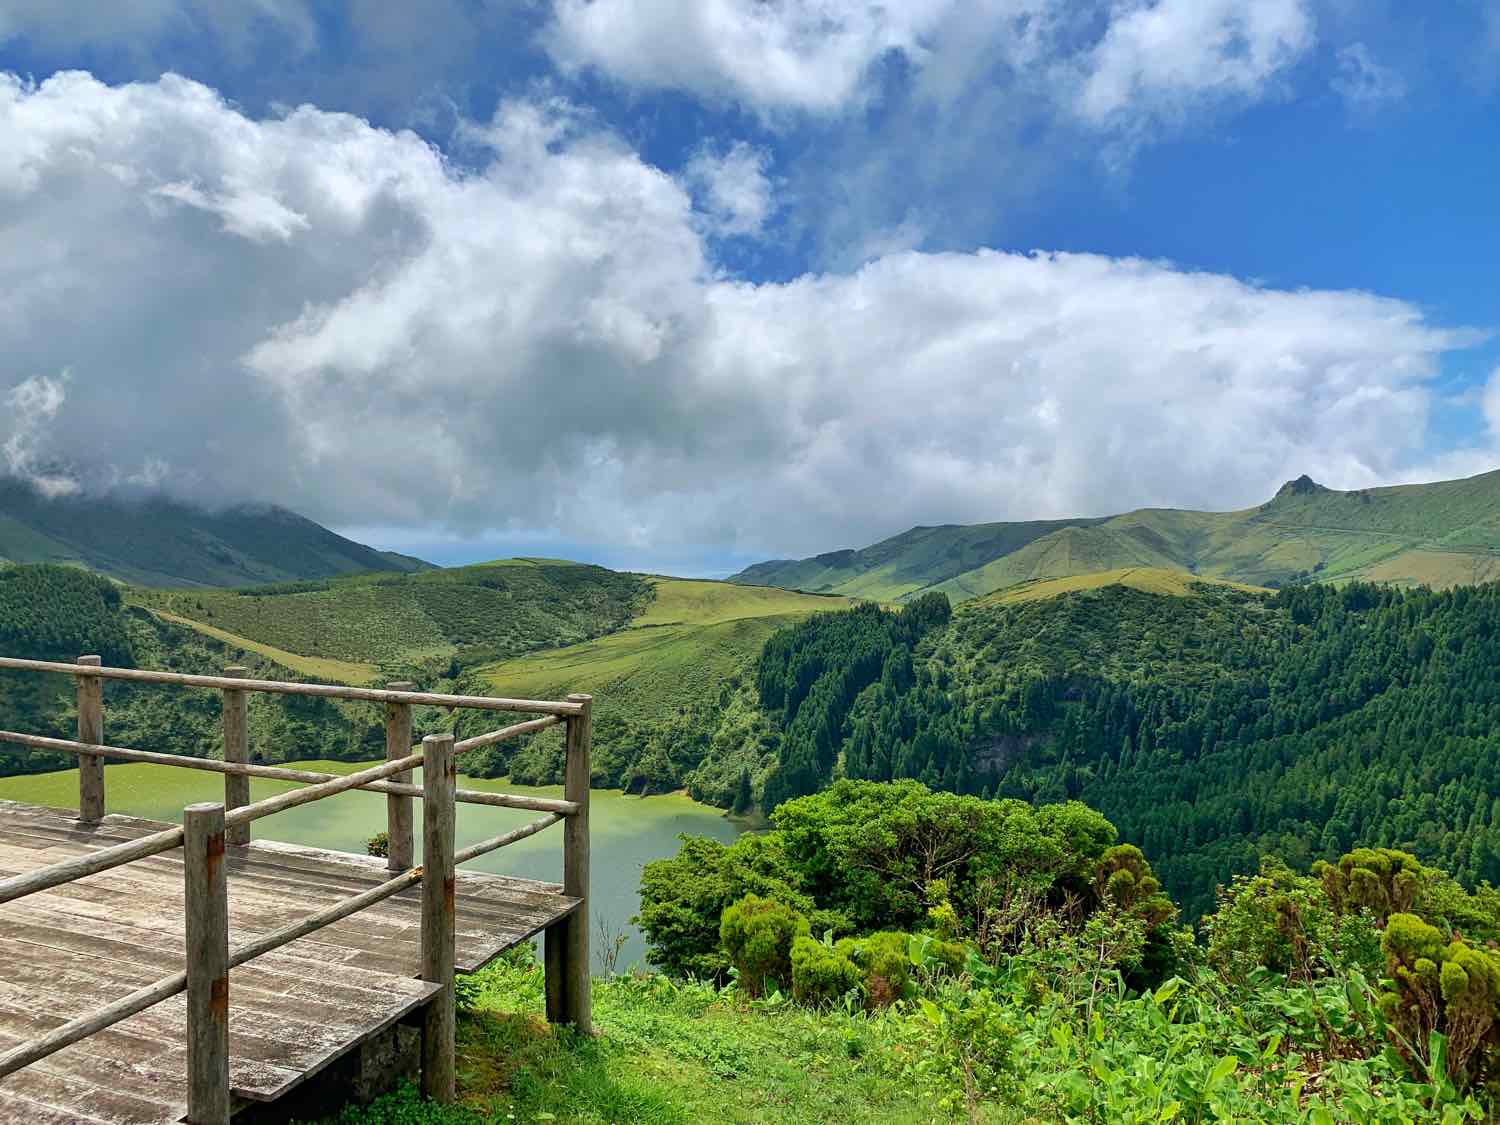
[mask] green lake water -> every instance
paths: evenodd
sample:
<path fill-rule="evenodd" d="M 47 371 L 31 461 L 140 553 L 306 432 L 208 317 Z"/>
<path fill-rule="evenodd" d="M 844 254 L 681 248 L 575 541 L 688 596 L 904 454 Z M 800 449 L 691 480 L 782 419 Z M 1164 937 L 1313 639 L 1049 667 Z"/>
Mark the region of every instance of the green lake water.
<path fill-rule="evenodd" d="M 715 809 L 680 795 L 632 797 L 615 790 L 593 790 L 590 803 L 592 912 L 614 931 L 624 930 L 637 910 L 640 870 L 647 861 L 676 853 L 679 833 L 709 836 L 727 842 L 739 835 L 744 827 Z M 386 828 L 386 797 L 379 793 L 351 791 L 255 821 L 251 832 L 260 837 L 316 847 L 364 853 L 366 839 Z M 119 763 L 106 766 L 106 811 L 165 821 L 180 821 L 181 809 L 190 803 L 223 800 L 223 776 L 214 773 L 154 765 Z M 561 823 L 467 864 L 465 868 L 558 882 L 562 879 L 562 828 Z M 77 771 L 0 778 L 0 799 L 77 810 L 78 792 Z M 463 803 L 458 808 L 456 836 L 459 848 L 519 826 L 539 814 Z M 561 787 L 530 787 L 460 775 L 460 787 L 538 796 L 562 797 Z M 293 767 L 342 775 L 374 763 L 312 761 L 287 764 Z M 644 960 L 645 948 L 640 934 L 632 927 L 618 964 L 621 969 Z M 251 779 L 252 800 L 268 797 L 300 786 L 263 779 Z M 592 921 L 591 943 L 598 945 L 598 921 Z M 417 843 L 420 848 L 420 804 L 417 800 Z"/>

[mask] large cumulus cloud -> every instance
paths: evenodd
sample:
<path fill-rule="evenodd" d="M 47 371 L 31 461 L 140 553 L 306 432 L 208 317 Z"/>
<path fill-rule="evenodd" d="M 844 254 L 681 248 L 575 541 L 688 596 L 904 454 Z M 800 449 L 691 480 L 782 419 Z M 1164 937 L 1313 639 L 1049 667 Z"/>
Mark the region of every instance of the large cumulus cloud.
<path fill-rule="evenodd" d="M 1106 512 L 1145 503 L 1214 506 L 1257 502 L 1284 477 L 1305 470 L 1333 484 L 1359 485 L 1400 476 L 1419 461 L 1437 359 L 1466 335 L 1431 325 L 1412 304 L 1360 293 L 1278 291 L 1156 262 L 1046 253 L 889 254 L 855 270 L 758 285 L 726 276 L 713 260 L 691 192 L 566 102 L 514 101 L 460 137 L 461 168 L 419 138 L 306 106 L 273 119 L 251 120 L 204 87 L 180 78 L 114 88 L 75 72 L 35 85 L 0 77 L 0 394 L 37 407 L 0 419 L 0 441 L 24 450 L 27 472 L 84 483 L 144 479 L 199 499 L 274 499 L 332 524 L 446 529 L 461 534 L 520 529 L 657 550 L 708 544 L 744 552 L 802 552 L 861 542 L 912 523 Z"/>

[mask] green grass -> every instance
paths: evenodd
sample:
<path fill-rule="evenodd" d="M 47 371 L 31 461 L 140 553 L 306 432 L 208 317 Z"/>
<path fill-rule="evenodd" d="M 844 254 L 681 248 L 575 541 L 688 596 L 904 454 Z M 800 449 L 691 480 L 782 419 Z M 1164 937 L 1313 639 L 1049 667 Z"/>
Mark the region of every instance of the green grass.
<path fill-rule="evenodd" d="M 974 605 L 1007 605 L 1044 600 L 1072 593 L 1119 586 L 1152 594 L 1179 597 L 1197 597 L 1203 587 L 1228 587 L 1249 593 L 1266 592 L 1261 588 L 1197 576 L 1178 570 L 1139 567 L 1103 571 L 1024 583 L 996 591 Z"/>
<path fill-rule="evenodd" d="M 1405 585 L 1450 586 L 1500 577 L 1500 471 L 1462 480 L 1343 492 L 1298 482 L 1259 507 L 1226 513 L 1147 508 L 1105 519 L 917 528 L 858 551 L 837 551 L 810 559 L 769 562 L 750 567 L 734 580 L 903 601 L 921 592 L 940 590 L 959 602 L 1023 583 L 1135 567 L 1172 569 L 1263 586 L 1315 579 L 1341 581 L 1362 578 Z"/>
<path fill-rule="evenodd" d="M 883 1022 L 845 1014 L 816 1014 L 789 1006 L 752 1008 L 707 986 L 674 983 L 662 977 L 595 979 L 593 997 L 597 1037 L 591 1040 L 549 1028 L 542 1019 L 541 970 L 504 964 L 482 977 L 474 1009 L 461 1016 L 459 1028 L 459 1105 L 445 1110 L 422 1103 L 410 1087 L 365 1109 L 350 1109 L 336 1119 L 339 1125 L 477 1125 L 481 1122 L 548 1122 L 624 1125 L 696 1125 L 700 1123 L 819 1125 L 826 1123 L 921 1123 L 952 1120 L 930 1101 L 891 1075 Z M 983 1121 L 1012 1120 L 996 1113 Z"/>
<path fill-rule="evenodd" d="M 579 644 L 534 652 L 479 667 L 474 674 L 494 694 L 551 699 L 576 691 L 595 695 L 595 767 L 610 784 L 655 791 L 680 786 L 707 757 L 746 747 L 713 740 L 714 733 L 743 710 L 728 705 L 745 690 L 765 641 L 778 629 L 814 613 L 848 608 L 847 599 L 799 594 L 776 589 L 695 580 L 651 578 L 655 599 L 624 629 Z M 529 780 L 552 780 L 551 770 L 560 760 L 558 734 L 548 731 L 536 739 L 521 773 Z M 733 779 L 716 778 L 709 786 L 693 789 L 699 797 L 722 802 Z M 757 772 L 763 767 L 753 755 L 733 767 L 736 778 L 740 763 Z"/>
<path fill-rule="evenodd" d="M 535 649 L 572 644 L 620 627 L 649 602 L 650 590 L 642 579 L 592 566 L 543 560 L 508 560 L 504 562 L 397 576 L 368 576 L 240 590 L 132 591 L 131 598 L 151 608 L 303 660 L 340 661 L 350 674 L 373 679 L 370 669 L 443 668 L 451 662 L 470 665 Z"/>
<path fill-rule="evenodd" d="M 589 692 L 601 696 L 601 706 L 654 711 L 670 710 L 711 693 L 716 698 L 720 684 L 757 658 L 766 638 L 782 626 L 812 613 L 848 608 L 847 599 L 809 596 L 771 588 L 743 587 L 715 582 L 654 577 L 655 600 L 624 629 L 580 644 L 533 653 L 481 667 L 477 672 L 497 694 L 549 699 L 559 692 Z"/>
<path fill-rule="evenodd" d="M 287 651 L 234 634 L 226 630 L 159 609 L 152 611 L 157 617 L 188 628 L 231 646 L 260 654 L 270 660 L 316 680 L 339 682 L 352 685 L 372 684 L 378 677 L 379 669 L 374 663 L 357 663 L 329 658 L 309 657 Z"/>

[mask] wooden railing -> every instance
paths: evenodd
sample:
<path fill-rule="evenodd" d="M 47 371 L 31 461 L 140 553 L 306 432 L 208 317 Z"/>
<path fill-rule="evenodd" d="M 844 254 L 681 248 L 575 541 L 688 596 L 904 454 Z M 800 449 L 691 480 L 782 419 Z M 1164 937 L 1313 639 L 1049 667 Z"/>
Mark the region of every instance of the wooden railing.
<path fill-rule="evenodd" d="M 588 913 L 591 696 L 571 695 L 563 702 L 420 693 L 407 681 L 373 689 L 248 679 L 237 665 L 217 677 L 105 667 L 98 656 L 83 656 L 70 664 L 0 657 L 0 669 L 70 674 L 77 680 L 78 738 L 71 740 L 0 730 L 0 743 L 78 754 L 80 822 L 97 823 L 105 814 L 105 759 L 152 763 L 224 774 L 225 802 L 187 805 L 181 826 L 0 880 L 0 904 L 180 847 L 184 849 L 186 968 L 0 1055 L 1 1078 L 184 991 L 187 995 L 188 1121 L 196 1125 L 220 1125 L 230 1119 L 228 971 L 419 884 L 422 888 L 420 977 L 439 986 L 425 1010 L 422 1038 L 422 1084 L 425 1095 L 446 1103 L 455 1097 L 455 867 L 564 821 L 564 894 L 581 900 L 578 908 L 544 932 L 548 1019 L 591 1032 Z M 389 880 L 232 949 L 229 944 L 225 850 L 249 844 L 251 823 L 265 816 L 356 789 L 386 793 Z M 253 691 L 383 703 L 387 762 L 343 776 L 250 764 L 246 698 Z M 105 679 L 217 689 L 223 696 L 224 760 L 192 758 L 107 745 L 101 684 Z M 566 723 L 565 786 L 562 800 L 457 789 L 455 755 L 559 724 Z M 541 716 L 460 741 L 449 734 L 429 735 L 412 754 L 413 705 L 536 714 Z M 459 802 L 538 811 L 545 815 L 512 830 L 456 851 L 455 820 Z M 307 786 L 251 803 L 248 783 L 252 776 L 299 783 Z M 422 798 L 423 864 L 414 867 L 413 798 Z M 411 769 L 423 768 L 422 785 L 411 784 Z"/>

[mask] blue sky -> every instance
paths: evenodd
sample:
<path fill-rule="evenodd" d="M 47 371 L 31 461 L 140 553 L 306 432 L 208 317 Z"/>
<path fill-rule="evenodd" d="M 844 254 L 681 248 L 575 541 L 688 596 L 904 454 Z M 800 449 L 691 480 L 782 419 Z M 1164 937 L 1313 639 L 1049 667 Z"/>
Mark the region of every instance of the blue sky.
<path fill-rule="evenodd" d="M 9 394 L 8 468 L 57 491 L 143 482 L 194 497 L 273 500 L 390 546 L 453 562 L 511 552 L 560 554 L 652 569 L 717 572 L 760 557 L 854 546 L 919 523 L 1104 513 L 1144 505 L 1241 507 L 1303 470 L 1342 488 L 1467 474 L 1499 465 L 1500 6 L 1486 0 L 1426 6 L 1329 0 L 1145 0 L 1095 5 L 1048 0 L 918 1 L 890 8 L 847 0 L 570 0 L 404 6 L 354 2 L 163 0 L 58 13 L 42 0 L 0 2 L 0 174 L 2 268 L 16 316 L 0 315 L 0 393 Z"/>

